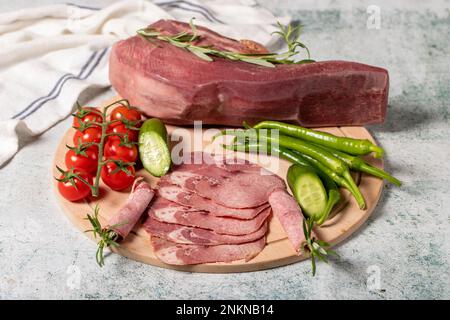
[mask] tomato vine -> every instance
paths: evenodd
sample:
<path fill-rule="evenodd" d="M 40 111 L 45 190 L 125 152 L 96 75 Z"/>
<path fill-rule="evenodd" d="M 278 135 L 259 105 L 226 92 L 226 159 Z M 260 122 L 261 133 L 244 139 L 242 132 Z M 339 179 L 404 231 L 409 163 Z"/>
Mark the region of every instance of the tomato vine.
<path fill-rule="evenodd" d="M 74 134 L 79 138 L 73 143 L 77 146 L 73 147 L 66 146 L 71 150 L 84 150 L 94 145 L 98 146 L 97 166 L 92 184 L 87 179 L 83 179 L 73 168 L 69 168 L 65 171 L 57 167 L 58 170 L 66 180 L 70 180 L 75 189 L 78 187 L 72 182 L 75 178 L 90 187 L 92 197 L 98 197 L 99 193 L 99 187 L 102 169 L 106 164 L 113 162 L 115 163 L 118 171 L 123 171 L 128 175 L 132 174 L 128 168 L 135 165 L 135 162 L 128 162 L 121 159 L 109 158 L 104 158 L 104 148 L 108 137 L 116 136 L 120 139 L 120 143 L 127 146 L 137 143 L 134 141 L 130 141 L 128 132 L 122 133 L 108 132 L 108 128 L 115 125 L 123 125 L 130 132 L 140 130 L 137 126 L 140 120 L 135 121 L 124 118 L 119 119 L 112 117 L 108 120 L 108 112 L 111 107 L 116 107 L 120 106 L 134 112 L 138 112 L 129 103 L 127 99 L 120 99 L 108 105 L 100 110 L 95 108 L 87 107 L 82 107 L 77 101 L 77 111 L 72 116 L 74 117 L 73 128 L 78 131 Z M 82 141 L 79 136 L 84 134 L 89 128 L 92 132 L 96 128 L 100 129 L 101 133 L 100 140 L 97 135 L 94 141 Z M 60 182 L 62 178 L 54 178 Z"/>

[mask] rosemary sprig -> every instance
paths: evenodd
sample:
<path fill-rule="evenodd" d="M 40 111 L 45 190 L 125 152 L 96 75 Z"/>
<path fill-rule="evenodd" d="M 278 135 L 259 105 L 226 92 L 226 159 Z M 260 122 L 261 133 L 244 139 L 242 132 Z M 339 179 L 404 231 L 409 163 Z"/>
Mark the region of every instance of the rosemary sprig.
<path fill-rule="evenodd" d="M 96 261 L 100 267 L 104 266 L 104 249 L 108 247 L 117 247 L 120 245 L 117 241 L 119 238 L 119 236 L 113 229 L 122 225 L 126 224 L 127 222 L 122 223 L 118 224 L 105 228 L 102 227 L 100 222 L 98 218 L 99 210 L 99 206 L 100 205 L 96 204 L 93 215 L 87 214 L 86 220 L 90 222 L 93 228 L 94 229 L 85 230 L 85 232 L 92 232 L 95 239 L 99 238 L 98 245 L 96 253 Z"/>
<path fill-rule="evenodd" d="M 328 258 L 330 255 L 339 256 L 336 252 L 330 249 L 329 250 L 330 245 L 329 243 L 317 239 L 313 236 L 312 231 L 315 223 L 313 219 L 309 218 L 303 220 L 303 230 L 306 240 L 306 248 L 303 249 L 308 252 L 311 259 L 312 275 L 315 276 L 316 270 L 316 258 L 328 264 Z"/>
<path fill-rule="evenodd" d="M 298 41 L 298 39 L 301 33 L 303 27 L 304 26 L 300 24 L 294 27 L 290 24 L 285 28 L 280 22 L 276 22 L 279 29 L 278 31 L 275 31 L 271 34 L 277 34 L 284 40 L 288 47 L 288 51 L 285 54 L 287 59 L 298 53 L 297 48 L 299 47 L 306 50 L 308 59 L 305 60 L 310 60 L 310 52 L 308 48 L 302 43 Z"/>
<path fill-rule="evenodd" d="M 152 28 L 146 28 L 138 30 L 137 34 L 153 44 L 158 45 L 153 39 L 167 42 L 175 46 L 189 51 L 205 61 L 213 61 L 212 56 L 224 58 L 229 60 L 240 61 L 267 67 L 275 67 L 276 64 L 299 64 L 313 62 L 310 58 L 310 53 L 307 47 L 302 43 L 298 41 L 302 26 L 293 27 L 290 25 L 284 28 L 278 21 L 277 23 L 279 30 L 272 33 L 279 35 L 286 43 L 288 48 L 287 52 L 281 53 L 247 54 L 235 52 L 218 50 L 211 46 L 201 46 L 195 45 L 195 42 L 201 38 L 197 31 L 192 18 L 189 23 L 191 28 L 191 32 L 184 31 L 174 35 L 166 35 Z M 301 49 L 306 50 L 307 58 L 299 61 L 293 60 L 293 57 L 299 54 Z"/>

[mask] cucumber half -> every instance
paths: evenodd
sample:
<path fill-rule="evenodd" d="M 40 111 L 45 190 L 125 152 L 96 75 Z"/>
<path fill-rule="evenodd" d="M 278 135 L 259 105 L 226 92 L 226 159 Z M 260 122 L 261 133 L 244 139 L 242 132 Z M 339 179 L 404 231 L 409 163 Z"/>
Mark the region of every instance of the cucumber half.
<path fill-rule="evenodd" d="M 151 174 L 156 177 L 160 177 L 166 174 L 170 168 L 171 164 L 171 159 L 170 152 L 168 147 L 167 132 L 166 128 L 163 122 L 156 118 L 151 118 L 153 119 L 146 120 L 141 127 L 139 133 L 139 150 L 140 158 L 145 169 Z"/>
<path fill-rule="evenodd" d="M 289 168 L 287 175 L 288 184 L 294 196 L 305 214 L 309 217 L 316 219 L 320 218 L 327 206 L 327 194 L 325 189 L 321 180 L 315 172 L 314 169 L 308 166 L 302 166 L 295 164 Z"/>

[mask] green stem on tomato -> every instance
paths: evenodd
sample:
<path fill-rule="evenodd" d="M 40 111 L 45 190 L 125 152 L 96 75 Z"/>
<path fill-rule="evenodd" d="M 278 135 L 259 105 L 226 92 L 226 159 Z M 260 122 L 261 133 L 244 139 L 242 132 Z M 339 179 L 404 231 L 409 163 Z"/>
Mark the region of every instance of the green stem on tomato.
<path fill-rule="evenodd" d="M 107 121 L 107 112 L 109 108 L 118 104 L 126 104 L 129 108 L 129 103 L 127 99 L 122 99 L 112 103 L 105 107 L 101 112 L 102 118 L 103 120 L 100 126 L 102 130 L 101 139 L 98 145 L 98 156 L 99 162 L 98 160 L 97 170 L 93 185 L 91 188 L 93 197 L 97 197 L 99 194 L 99 187 L 101 172 L 102 167 L 106 162 L 102 160 L 103 158 L 103 152 L 105 141 L 107 137 L 107 129 L 110 124 L 117 120 Z"/>

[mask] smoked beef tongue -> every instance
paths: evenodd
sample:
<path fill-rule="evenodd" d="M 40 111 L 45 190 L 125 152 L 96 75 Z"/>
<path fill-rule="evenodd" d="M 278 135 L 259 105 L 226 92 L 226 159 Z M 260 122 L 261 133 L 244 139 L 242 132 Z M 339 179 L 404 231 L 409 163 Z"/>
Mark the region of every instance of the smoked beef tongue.
<path fill-rule="evenodd" d="M 192 227 L 188 227 L 180 225 L 161 222 L 149 216 L 143 226 L 144 228 L 150 235 L 160 237 L 176 243 L 187 244 L 213 245 L 228 244 L 237 244 L 251 242 L 264 237 L 267 231 L 267 223 L 263 224 L 260 229 L 253 233 L 245 235 L 230 235 L 218 234 L 210 230 Z"/>
<path fill-rule="evenodd" d="M 155 193 L 148 184 L 141 178 L 137 178 L 130 194 L 125 204 L 108 222 L 108 226 L 118 234 L 122 239 L 126 237 L 136 224 L 146 210 Z"/>
<path fill-rule="evenodd" d="M 303 64 L 292 64 L 278 65 L 272 68 L 215 57 L 213 62 L 205 61 L 187 50 L 153 38 L 153 44 L 138 36 L 130 38 L 116 43 L 112 48 L 109 65 L 109 77 L 112 85 L 118 93 L 148 116 L 156 117 L 173 124 L 191 124 L 195 121 L 201 121 L 206 124 L 241 126 L 243 121 L 254 122 L 267 119 L 292 121 L 305 126 L 324 126 L 363 125 L 383 122 L 385 118 L 389 85 L 388 73 L 385 69 L 358 63 L 343 61 L 328 61 Z M 234 51 L 243 51 L 242 44 L 219 35 L 207 29 L 202 28 L 202 42 Z M 161 20 L 150 26 L 174 34 L 189 28 L 187 24 L 166 20 Z"/>
<path fill-rule="evenodd" d="M 218 234 L 239 235 L 246 235 L 257 231 L 270 215 L 271 211 L 270 207 L 266 208 L 253 219 L 245 220 L 223 217 L 218 217 L 206 211 L 200 211 L 169 201 L 159 196 L 153 203 L 148 212 L 148 213 L 151 218 L 162 222 L 200 228 L 211 230 Z"/>
<path fill-rule="evenodd" d="M 273 192 L 269 197 L 269 201 L 274 215 L 280 222 L 294 248 L 299 255 L 306 240 L 303 231 L 303 216 L 300 208 L 296 200 L 284 190 L 280 189 Z"/>
<path fill-rule="evenodd" d="M 200 196 L 193 192 L 187 191 L 179 186 L 172 184 L 161 179 L 158 188 L 158 195 L 170 201 L 192 208 L 203 211 L 207 211 L 212 215 L 220 217 L 231 217 L 239 219 L 254 219 L 258 214 L 269 206 L 267 202 L 255 208 L 245 208 L 243 209 L 231 208 L 221 205 L 210 199 Z"/>
<path fill-rule="evenodd" d="M 265 237 L 262 238 L 255 241 L 242 244 L 209 246 L 177 244 L 158 237 L 152 236 L 151 241 L 155 254 L 163 263 L 174 265 L 188 265 L 205 263 L 224 262 L 232 262 L 232 261 L 245 259 L 245 261 L 249 261 L 261 252 L 265 245 Z"/>
<path fill-rule="evenodd" d="M 174 171 L 163 178 L 162 181 L 168 181 L 194 193 L 201 196 L 212 200 L 216 203 L 231 208 L 250 208 L 260 206 L 267 202 L 268 196 L 274 189 L 285 188 L 285 184 L 283 180 L 274 174 L 268 174 L 268 172 L 247 172 L 241 171 L 231 172 L 216 166 L 203 169 L 179 171 Z"/>

